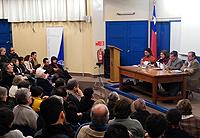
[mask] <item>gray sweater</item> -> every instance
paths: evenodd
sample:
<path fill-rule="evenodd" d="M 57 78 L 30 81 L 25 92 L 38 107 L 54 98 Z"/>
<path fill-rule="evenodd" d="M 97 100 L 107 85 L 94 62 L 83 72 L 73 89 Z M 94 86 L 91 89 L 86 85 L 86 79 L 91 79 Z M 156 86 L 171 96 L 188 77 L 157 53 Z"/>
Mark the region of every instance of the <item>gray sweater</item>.
<path fill-rule="evenodd" d="M 13 124 L 17 125 L 21 125 L 28 126 L 36 130 L 37 128 L 37 121 L 38 115 L 30 106 L 26 105 L 17 105 L 13 110 L 14 115 L 14 119 Z"/>
<path fill-rule="evenodd" d="M 132 134 L 134 138 L 143 138 L 144 136 L 144 131 L 142 126 L 139 121 L 135 119 L 131 119 L 129 116 L 127 119 L 114 119 L 109 121 L 109 124 L 113 124 L 118 123 L 123 125 L 127 127 L 128 129 Z"/>

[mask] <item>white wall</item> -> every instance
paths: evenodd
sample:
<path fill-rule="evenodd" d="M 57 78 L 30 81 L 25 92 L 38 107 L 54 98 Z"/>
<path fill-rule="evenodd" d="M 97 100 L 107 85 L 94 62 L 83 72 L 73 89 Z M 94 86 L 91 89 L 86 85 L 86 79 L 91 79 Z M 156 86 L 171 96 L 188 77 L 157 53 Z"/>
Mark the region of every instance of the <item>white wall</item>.
<path fill-rule="evenodd" d="M 126 20 L 124 21 L 131 20 L 148 20 L 149 16 L 149 0 L 104 0 L 104 16 L 106 21 L 113 20 Z M 130 15 L 120 16 L 116 14 L 118 13 L 126 13 L 128 12 L 135 12 L 135 15 Z"/>
<path fill-rule="evenodd" d="M 102 0 L 93 0 L 92 3 L 92 14 L 93 12 L 92 19 L 92 27 L 93 43 L 92 41 L 93 45 L 93 57 L 95 57 L 91 60 L 93 60 L 93 63 L 96 63 L 98 62 L 97 57 L 97 51 L 100 47 L 95 46 L 96 41 L 105 41 L 105 31 L 104 14 L 103 12 L 104 8 L 103 10 L 104 1 Z M 94 68 L 94 73 L 92 74 L 97 74 L 98 72 L 98 68 L 96 68 L 95 70 Z M 101 66 L 101 73 L 103 73 L 103 66 Z M 95 65 L 92 67 L 96 67 L 96 64 L 93 64 Z M 105 48 L 105 46 L 104 46 L 100 48 Z"/>

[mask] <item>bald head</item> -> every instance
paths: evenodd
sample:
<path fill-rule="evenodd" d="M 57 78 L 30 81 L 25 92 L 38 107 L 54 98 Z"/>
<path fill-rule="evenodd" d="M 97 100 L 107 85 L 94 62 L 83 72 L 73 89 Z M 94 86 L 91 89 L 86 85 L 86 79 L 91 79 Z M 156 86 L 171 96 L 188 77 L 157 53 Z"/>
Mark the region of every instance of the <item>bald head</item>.
<path fill-rule="evenodd" d="M 98 105 L 94 105 L 91 110 L 91 118 L 93 123 L 98 126 L 105 125 L 107 122 L 109 118 L 109 111 L 106 105 L 104 104 L 96 104 Z"/>

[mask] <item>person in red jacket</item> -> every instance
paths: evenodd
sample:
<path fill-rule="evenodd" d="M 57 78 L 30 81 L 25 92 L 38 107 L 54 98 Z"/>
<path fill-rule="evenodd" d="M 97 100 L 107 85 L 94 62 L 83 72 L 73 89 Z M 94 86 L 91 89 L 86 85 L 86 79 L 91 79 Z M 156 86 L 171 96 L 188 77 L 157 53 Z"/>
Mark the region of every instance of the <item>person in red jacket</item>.
<path fill-rule="evenodd" d="M 156 62 L 156 58 L 152 55 L 152 52 L 150 48 L 146 48 L 144 51 L 144 55 L 145 55 L 141 60 L 141 64 L 145 64 L 143 63 L 147 62 L 151 64 L 155 63 Z"/>

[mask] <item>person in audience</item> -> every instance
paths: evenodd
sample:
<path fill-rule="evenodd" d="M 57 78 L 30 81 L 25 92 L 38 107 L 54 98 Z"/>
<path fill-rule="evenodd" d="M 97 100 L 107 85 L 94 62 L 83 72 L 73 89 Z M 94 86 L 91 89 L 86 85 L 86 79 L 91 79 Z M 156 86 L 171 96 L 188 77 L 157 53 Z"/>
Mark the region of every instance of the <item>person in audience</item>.
<path fill-rule="evenodd" d="M 118 94 L 116 92 L 111 92 L 108 96 L 107 108 L 108 107 L 110 113 L 109 117 L 109 121 L 110 120 L 114 119 L 114 107 L 116 103 L 120 98 Z"/>
<path fill-rule="evenodd" d="M 167 127 L 167 122 L 166 118 L 162 115 L 160 114 L 156 114 L 154 113 L 150 115 L 147 119 L 145 123 L 146 127 L 147 135 L 146 133 L 145 138 L 162 138 Z"/>
<path fill-rule="evenodd" d="M 65 79 L 67 84 L 68 80 L 72 78 L 69 74 L 68 71 L 63 69 L 62 65 L 58 64 L 57 62 L 57 58 L 54 56 L 51 57 L 51 62 L 50 66 L 53 68 L 54 72 L 54 73 L 58 74 L 58 76 Z"/>
<path fill-rule="evenodd" d="M 143 127 L 144 129 L 145 127 L 145 123 L 146 119 L 150 114 L 146 109 L 146 105 L 144 100 L 140 98 L 139 98 L 133 102 L 133 105 L 135 110 L 132 114 L 131 112 L 130 118 L 135 119 L 139 121 Z"/>
<path fill-rule="evenodd" d="M 69 106 L 68 111 L 68 115 L 67 117 L 70 123 L 76 126 L 77 126 L 77 125 L 82 117 L 83 117 L 83 114 L 79 111 L 81 111 L 80 104 L 81 99 L 84 98 L 84 95 L 82 91 L 79 87 L 79 84 L 77 80 L 73 79 L 71 79 L 67 84 L 67 90 L 68 94 L 67 101 L 71 104 L 69 105 L 73 105 L 74 106 Z M 73 114 L 75 113 L 75 111 L 78 116 L 78 118 L 73 118 L 73 116 L 69 114 Z M 74 113 L 69 111 L 72 110 L 74 111 Z"/>
<path fill-rule="evenodd" d="M 92 107 L 95 101 L 93 99 L 93 95 L 94 91 L 93 88 L 87 88 L 85 89 L 84 89 L 83 93 L 84 97 L 82 99 L 81 97 L 80 104 L 80 110 L 81 112 L 85 112 L 89 111 Z"/>
<path fill-rule="evenodd" d="M 178 102 L 176 106 L 176 107 L 180 112 L 182 116 L 182 119 L 180 123 L 181 128 L 193 136 L 198 138 L 200 135 L 200 117 L 196 116 L 192 114 L 192 107 L 190 101 L 187 99 L 183 99 L 179 101 Z"/>
<path fill-rule="evenodd" d="M 41 116 L 45 123 L 45 126 L 35 134 L 34 138 L 69 138 L 67 137 L 73 138 L 74 134 L 74 133 L 70 125 L 66 122 L 65 117 L 63 102 L 60 98 L 53 96 L 43 101 L 40 106 L 40 112 Z"/>
<path fill-rule="evenodd" d="M 84 95 L 82 91 L 79 87 L 79 84 L 77 80 L 73 79 L 72 79 L 68 81 L 67 86 L 66 86 L 68 91 L 67 92 L 69 93 L 68 100 L 73 101 L 76 105 L 78 108 L 79 110 L 80 108 L 80 101 L 82 97 L 83 99 Z"/>
<path fill-rule="evenodd" d="M 156 61 L 165 65 L 168 63 L 169 59 L 169 55 L 167 51 L 166 50 L 162 50 L 160 53 L 160 58 Z"/>
<path fill-rule="evenodd" d="M 119 99 L 116 103 L 116 104 L 114 108 L 115 117 L 114 119 L 109 121 L 109 125 L 118 123 L 123 125 L 127 127 L 130 131 L 132 133 L 133 137 L 142 138 L 143 138 L 144 134 L 144 131 L 142 126 L 139 121 L 135 119 L 131 119 L 130 117 L 131 111 L 131 104 L 128 100 L 124 99 L 120 100 Z"/>
<path fill-rule="evenodd" d="M 0 50 L 0 69 L 3 69 L 3 67 L 5 63 L 9 63 L 10 61 L 8 57 L 6 55 L 6 49 L 3 47 L 1 47 Z"/>
<path fill-rule="evenodd" d="M 54 87 L 51 94 L 54 95 L 56 90 L 58 90 L 56 89 L 62 86 L 65 86 L 66 88 L 65 80 L 63 78 L 59 78 L 57 79 L 56 80 L 54 86 Z"/>
<path fill-rule="evenodd" d="M 5 88 L 10 88 L 12 85 L 13 79 L 15 75 L 13 69 L 13 63 L 5 63 L 4 66 L 4 70 L 2 72 L 2 86 L 7 87 Z"/>
<path fill-rule="evenodd" d="M 25 88 L 29 89 L 30 87 L 30 82 L 26 79 L 24 79 L 20 81 L 17 86 L 19 90 L 21 88 Z"/>
<path fill-rule="evenodd" d="M 33 110 L 37 113 L 40 111 L 40 105 L 42 101 L 43 101 L 41 97 L 42 97 L 43 92 L 44 92 L 42 87 L 38 86 L 32 86 L 30 89 L 32 98 L 32 102 L 31 106 Z"/>
<path fill-rule="evenodd" d="M 191 51 L 189 52 L 188 53 L 188 57 L 187 59 L 181 68 L 181 71 L 183 71 L 187 73 L 188 74 L 187 79 L 187 90 L 190 91 L 197 90 L 195 89 L 199 88 L 200 80 L 200 68 L 198 60 L 197 61 L 195 52 Z"/>
<path fill-rule="evenodd" d="M 19 62 L 19 67 L 23 70 L 21 71 L 25 74 L 30 74 L 30 71 L 27 69 L 25 64 L 24 63 L 24 58 L 22 57 L 20 57 L 18 58 Z"/>
<path fill-rule="evenodd" d="M 45 72 L 51 75 L 53 75 L 55 73 L 53 68 L 54 67 L 50 66 L 48 58 L 44 58 L 43 61 L 43 69 L 47 71 Z"/>
<path fill-rule="evenodd" d="M 172 51 L 170 54 L 170 58 L 167 64 L 166 63 L 166 68 L 170 70 L 180 70 L 181 66 L 182 68 L 183 62 L 182 60 L 178 58 L 178 52 L 176 51 Z"/>
<path fill-rule="evenodd" d="M 55 88 L 57 88 L 61 86 L 66 86 L 65 80 L 62 78 L 58 78 L 55 82 Z"/>
<path fill-rule="evenodd" d="M 108 127 L 104 135 L 104 138 L 131 138 L 131 135 L 130 137 L 128 129 L 124 126 L 120 124 L 115 124 L 108 126 Z"/>
<path fill-rule="evenodd" d="M 11 46 L 10 51 L 9 56 L 8 56 L 10 60 L 14 59 L 18 59 L 19 56 L 18 55 L 15 51 L 16 50 L 12 47 Z"/>
<path fill-rule="evenodd" d="M 31 129 L 32 134 L 29 134 L 33 136 L 34 133 L 37 129 L 37 122 L 38 114 L 29 106 L 32 102 L 31 93 L 28 88 L 21 88 L 17 90 L 16 95 L 15 94 L 16 101 L 18 105 L 14 107 L 13 112 L 15 116 L 14 118 L 13 125 L 14 128 L 19 128 L 17 129 L 21 130 L 24 135 L 30 132 Z M 26 128 L 25 130 L 23 129 Z"/>
<path fill-rule="evenodd" d="M 81 127 L 77 133 L 77 138 L 103 138 L 106 130 L 107 128 L 107 123 L 109 119 L 109 111 L 106 105 L 102 104 L 98 104 L 94 106 L 93 106 L 91 110 L 91 123 L 88 125 L 84 125 L 86 126 Z"/>
<path fill-rule="evenodd" d="M 147 64 L 152 64 L 156 62 L 156 58 L 152 55 L 152 52 L 150 48 L 147 48 L 144 50 L 144 54 L 145 56 L 141 59 L 141 63 L 143 65 L 145 64 L 147 65 Z M 147 64 L 146 63 L 147 63 Z"/>
<path fill-rule="evenodd" d="M 84 96 L 85 97 L 81 98 L 80 103 L 80 110 L 78 110 L 82 113 L 81 118 L 81 123 L 89 122 L 91 121 L 90 116 L 90 111 L 95 101 L 94 102 L 93 96 L 93 92 L 94 94 L 93 88 L 85 88 L 83 92 Z"/>
<path fill-rule="evenodd" d="M 17 75 L 24 75 L 23 71 L 22 70 L 19 65 L 19 60 L 17 59 L 12 59 L 11 61 L 13 64 L 14 65 L 13 70 L 16 76 Z"/>
<path fill-rule="evenodd" d="M 37 54 L 34 50 L 34 52 L 31 52 L 31 62 L 33 66 L 33 67 L 35 70 L 40 66 L 37 60 Z"/>
<path fill-rule="evenodd" d="M 18 86 L 21 81 L 25 79 L 20 75 L 16 75 L 13 80 L 11 88 L 9 90 L 9 94 L 8 101 L 7 102 L 10 108 L 13 109 L 16 105 L 15 95 L 18 89 Z"/>
<path fill-rule="evenodd" d="M 165 135 L 164 133 L 165 138 L 195 138 L 191 136 L 188 133 L 183 130 L 181 130 L 180 126 L 181 116 L 181 112 L 180 114 L 179 110 L 175 109 L 171 109 L 167 112 L 166 116 L 168 123 L 168 127 L 165 132 Z"/>
<path fill-rule="evenodd" d="M 32 61 L 32 57 L 30 55 L 26 55 L 28 56 L 25 56 L 24 61 L 24 65 L 25 65 L 27 70 L 31 73 L 35 72 L 34 71 L 33 66 L 31 62 Z"/>
<path fill-rule="evenodd" d="M 79 110 L 75 103 L 72 101 L 68 99 L 68 94 L 65 87 L 63 86 L 59 86 L 61 87 L 55 88 L 54 95 L 55 95 L 59 96 L 63 98 L 64 104 L 63 102 L 65 113 L 66 113 L 66 117 L 65 115 L 67 121 L 71 124 L 72 124 L 74 128 L 77 128 L 79 126 L 79 122 L 81 121 L 82 114 L 83 113 L 79 112 Z"/>
<path fill-rule="evenodd" d="M 22 132 L 16 129 L 14 130 L 11 129 L 12 123 L 14 119 L 14 115 L 12 111 L 13 110 L 11 110 L 7 108 L 0 108 L 0 137 L 3 138 L 32 138 L 31 136 L 25 137 L 22 133 Z"/>
<path fill-rule="evenodd" d="M 43 94 L 47 96 L 50 96 L 53 89 L 53 87 L 51 83 L 50 84 L 49 80 L 47 80 L 48 76 L 48 74 L 45 74 L 45 70 L 41 68 L 37 68 L 36 73 L 36 85 L 42 87 L 44 91 L 44 93 Z"/>
<path fill-rule="evenodd" d="M 5 87 L 1 87 L 0 85 L 0 108 L 9 108 L 7 104 L 6 105 L 7 97 L 7 89 Z"/>

